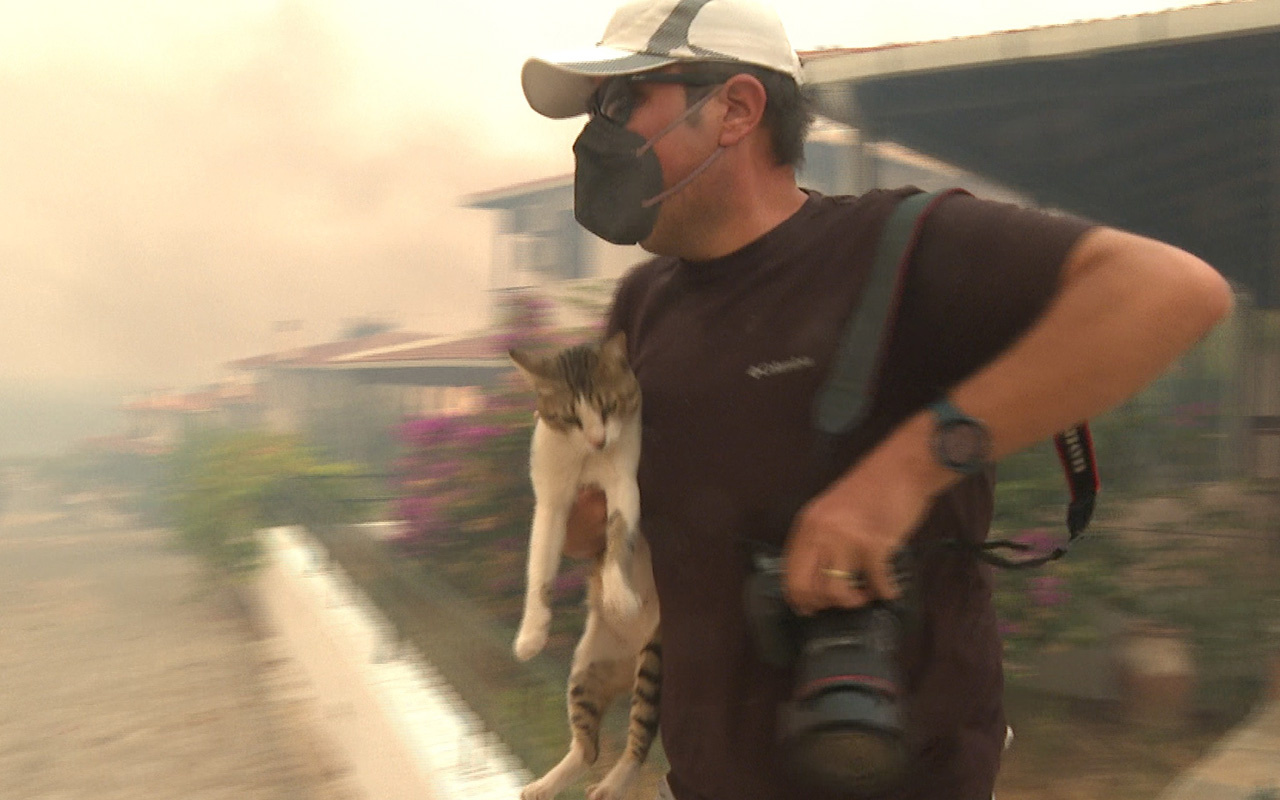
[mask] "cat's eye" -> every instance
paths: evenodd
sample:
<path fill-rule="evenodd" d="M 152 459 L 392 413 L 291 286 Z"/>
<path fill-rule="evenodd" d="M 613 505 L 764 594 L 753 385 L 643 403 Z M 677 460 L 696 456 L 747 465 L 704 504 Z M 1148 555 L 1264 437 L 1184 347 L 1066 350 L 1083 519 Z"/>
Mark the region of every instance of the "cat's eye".
<path fill-rule="evenodd" d="M 581 421 L 579 417 L 573 414 L 562 417 L 562 421 L 566 424 L 574 426 L 581 427 Z"/>

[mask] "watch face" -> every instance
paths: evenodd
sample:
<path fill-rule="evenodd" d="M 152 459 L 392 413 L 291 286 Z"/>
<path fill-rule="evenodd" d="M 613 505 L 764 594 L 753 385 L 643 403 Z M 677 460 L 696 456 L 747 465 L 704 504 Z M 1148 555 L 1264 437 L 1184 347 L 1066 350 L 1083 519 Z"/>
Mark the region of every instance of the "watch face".
<path fill-rule="evenodd" d="M 957 468 L 976 468 L 986 463 L 989 453 L 989 434 L 981 424 L 975 421 L 961 420 L 954 420 L 944 424 L 938 434 L 938 444 L 941 456 L 948 465 Z"/>

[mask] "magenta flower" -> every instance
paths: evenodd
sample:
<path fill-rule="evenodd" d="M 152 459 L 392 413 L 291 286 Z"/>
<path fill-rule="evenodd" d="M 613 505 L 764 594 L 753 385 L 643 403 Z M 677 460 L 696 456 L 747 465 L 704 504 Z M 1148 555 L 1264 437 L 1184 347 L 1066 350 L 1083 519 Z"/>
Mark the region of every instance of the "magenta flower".
<path fill-rule="evenodd" d="M 441 416 L 412 419 L 402 424 L 400 430 L 400 437 L 405 443 L 418 446 L 428 447 L 441 442 L 453 435 L 458 427 L 458 423 L 454 418 Z"/>
<path fill-rule="evenodd" d="M 1029 592 L 1029 597 L 1035 605 L 1045 608 L 1051 608 L 1064 604 L 1070 597 L 1065 580 L 1057 576 L 1045 575 L 1035 577 L 1030 581 Z"/>
<path fill-rule="evenodd" d="M 1027 552 L 1027 556 L 1044 556 L 1054 551 L 1060 544 L 1059 538 L 1046 529 L 1039 528 L 1024 530 L 1014 537 L 1013 541 L 1031 548 Z"/>
<path fill-rule="evenodd" d="M 999 622 L 999 632 L 1002 637 L 1006 637 L 1019 635 L 1022 631 L 1023 627 L 1020 623 L 1006 622 Z"/>

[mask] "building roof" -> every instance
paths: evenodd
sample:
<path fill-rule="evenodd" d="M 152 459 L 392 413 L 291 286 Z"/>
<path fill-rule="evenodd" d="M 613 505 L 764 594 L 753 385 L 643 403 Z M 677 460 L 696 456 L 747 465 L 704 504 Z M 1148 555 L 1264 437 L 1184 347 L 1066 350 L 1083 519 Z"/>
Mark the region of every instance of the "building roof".
<path fill-rule="evenodd" d="M 504 367 L 510 365 L 506 352 L 506 340 L 502 335 L 491 333 L 468 333 L 459 335 L 434 337 L 430 339 L 408 342 L 398 345 L 353 352 L 334 357 L 328 360 L 328 366 L 334 368 L 352 367 L 357 368 L 363 365 L 387 366 L 393 364 L 410 365 L 422 365 L 445 362 L 500 362 Z"/>
<path fill-rule="evenodd" d="M 1133 16 L 949 40 L 805 54 L 806 71 L 822 114 L 860 129 L 866 139 L 894 141 L 1003 184 L 1038 203 L 1174 244 L 1207 260 L 1264 308 L 1280 307 L 1280 61 L 1280 0 L 1234 0 Z"/>
<path fill-rule="evenodd" d="M 230 362 L 229 366 L 242 370 L 264 369 L 282 366 L 312 366 L 324 364 L 334 358 L 351 353 L 430 340 L 435 337 L 429 334 L 397 330 L 351 339 L 328 342 L 255 356 Z"/>
<path fill-rule="evenodd" d="M 196 413 L 231 406 L 255 402 L 257 398 L 255 385 L 238 382 L 228 382 L 205 387 L 192 392 L 158 391 L 126 399 L 122 406 L 125 411 L 142 412 L 146 411 L 155 412 Z"/>
<path fill-rule="evenodd" d="M 198 394 L 175 392 L 156 392 L 141 396 L 129 398 L 123 404 L 123 409 L 127 411 L 140 412 L 144 411 L 161 412 L 195 412 L 207 410 L 210 406 L 205 398 Z"/>
<path fill-rule="evenodd" d="M 507 209 L 513 207 L 512 198 L 520 198 L 520 204 L 524 204 L 531 198 L 541 194 L 563 193 L 572 190 L 573 174 L 569 173 L 515 184 L 469 195 L 461 199 L 461 205 L 468 208 L 491 210 Z"/>
<path fill-rule="evenodd" d="M 1266 0 L 1223 0 L 1139 14 L 1004 31 L 938 40 L 887 44 L 855 48 L 825 48 L 801 52 L 807 83 L 821 84 L 875 76 L 896 75 L 985 64 L 1053 58 L 1215 38 L 1280 26 L 1280 4 Z"/>

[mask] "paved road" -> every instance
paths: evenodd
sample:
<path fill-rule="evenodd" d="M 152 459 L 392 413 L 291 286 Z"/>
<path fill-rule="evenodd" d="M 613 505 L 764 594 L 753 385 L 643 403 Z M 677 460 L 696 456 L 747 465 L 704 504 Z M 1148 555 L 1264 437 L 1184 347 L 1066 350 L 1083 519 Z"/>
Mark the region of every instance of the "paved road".
<path fill-rule="evenodd" d="M 1246 721 L 1214 747 L 1202 761 L 1182 776 L 1161 796 L 1158 800 L 1280 800 L 1280 697 L 1276 697 L 1253 713 Z"/>
<path fill-rule="evenodd" d="M 324 746 L 300 701 L 289 699 L 287 673 L 250 634 L 245 624 L 205 590 L 192 561 L 171 548 L 164 532 L 129 528 L 100 514 L 73 519 L 16 508 L 0 518 L 0 800 L 231 800 L 355 800 L 355 794 L 337 758 Z"/>

